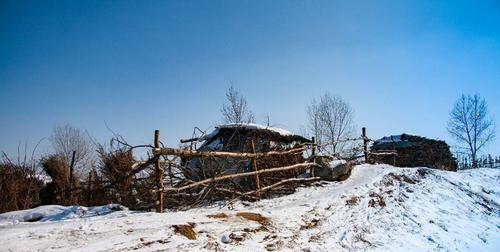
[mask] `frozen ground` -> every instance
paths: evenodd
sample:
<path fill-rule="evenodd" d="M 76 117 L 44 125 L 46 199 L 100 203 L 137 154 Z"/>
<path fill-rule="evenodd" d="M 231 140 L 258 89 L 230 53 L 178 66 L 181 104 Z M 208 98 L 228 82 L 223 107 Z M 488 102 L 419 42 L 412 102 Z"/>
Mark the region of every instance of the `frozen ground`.
<path fill-rule="evenodd" d="M 106 206 L 90 208 L 78 207 L 46 206 L 29 210 L 0 214 L 0 251 L 7 251 L 253 251 L 279 250 L 284 251 L 500 251 L 500 169 L 478 169 L 454 173 L 423 168 L 398 168 L 382 165 L 361 165 L 356 167 L 348 181 L 327 183 L 314 187 L 302 188 L 295 194 L 253 203 L 236 202 L 230 205 L 205 207 L 181 212 L 170 212 L 163 214 L 134 212 L 114 206 Z M 191 225 L 197 240 L 191 240 L 181 234 L 181 225 Z M 242 212 L 258 213 L 268 219 L 250 220 L 236 215 Z M 215 218 L 206 215 L 225 214 Z M 37 222 L 25 222 L 33 219 Z"/>

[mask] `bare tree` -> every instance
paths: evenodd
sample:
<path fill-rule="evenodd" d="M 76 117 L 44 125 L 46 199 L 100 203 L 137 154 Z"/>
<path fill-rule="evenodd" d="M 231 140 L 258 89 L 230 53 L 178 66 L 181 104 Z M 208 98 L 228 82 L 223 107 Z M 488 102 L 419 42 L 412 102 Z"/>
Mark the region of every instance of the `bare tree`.
<path fill-rule="evenodd" d="M 270 116 L 268 115 L 266 115 L 265 120 L 265 125 L 269 127 L 270 125 L 271 127 L 270 120 Z"/>
<path fill-rule="evenodd" d="M 75 171 L 80 173 L 85 172 L 93 165 L 94 159 L 94 152 L 92 146 L 92 142 L 89 136 L 84 132 L 77 128 L 75 128 L 70 125 L 63 126 L 58 126 L 54 128 L 50 140 L 54 149 L 58 155 L 62 157 L 68 166 L 70 165 L 72 157 L 73 151 L 76 151 L 74 163 Z"/>
<path fill-rule="evenodd" d="M 465 145 L 471 158 L 473 167 L 477 167 L 477 155 L 483 148 L 485 146 L 493 140 L 495 136 L 495 126 L 493 120 L 488 117 L 488 111 L 485 99 L 477 93 L 473 95 L 467 95 L 463 94 L 456 102 L 450 114 L 447 129 L 450 134 L 460 143 Z"/>
<path fill-rule="evenodd" d="M 336 95 L 332 96 L 327 92 L 320 98 L 319 102 L 313 100 L 307 109 L 309 120 L 309 128 L 316 138 L 317 144 L 329 143 L 330 148 L 333 153 L 341 153 L 344 149 L 347 143 L 340 143 L 337 141 L 351 137 L 354 131 L 354 124 L 353 120 L 354 112 L 351 106 L 339 96 Z"/>
<path fill-rule="evenodd" d="M 248 109 L 247 104 L 246 98 L 243 96 L 236 90 L 231 86 L 226 93 L 226 102 L 222 107 L 221 111 L 223 118 L 223 123 L 253 123 L 255 120 L 253 113 Z"/>

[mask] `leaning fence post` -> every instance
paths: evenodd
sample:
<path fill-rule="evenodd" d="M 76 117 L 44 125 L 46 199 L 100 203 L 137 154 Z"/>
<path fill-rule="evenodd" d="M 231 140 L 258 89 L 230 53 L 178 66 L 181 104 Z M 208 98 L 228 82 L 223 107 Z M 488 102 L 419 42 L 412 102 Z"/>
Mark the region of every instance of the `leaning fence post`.
<path fill-rule="evenodd" d="M 312 137 L 312 151 L 313 163 L 316 163 L 316 141 L 315 137 Z M 311 169 L 311 176 L 314 177 L 315 177 L 315 174 L 316 166 L 313 166 Z"/>
<path fill-rule="evenodd" d="M 364 127 L 362 127 L 362 134 L 364 150 L 365 163 L 367 163 L 369 162 L 368 153 L 368 139 L 366 135 L 366 128 Z"/>
<path fill-rule="evenodd" d="M 161 154 L 154 154 L 156 155 L 155 160 L 155 171 L 157 183 L 157 196 L 156 207 L 156 211 L 160 213 L 163 213 L 163 170 L 161 167 L 160 160 Z M 155 130 L 154 137 L 154 145 L 155 149 L 159 149 L 160 147 L 160 132 L 159 130 Z"/>
<path fill-rule="evenodd" d="M 259 175 L 256 173 L 254 176 L 255 183 L 256 187 L 256 196 L 260 198 L 260 182 Z M 252 158 L 252 167 L 253 171 L 257 171 L 258 170 L 257 165 L 257 158 L 258 157 L 254 156 Z M 251 143 L 252 147 L 252 150 L 254 154 L 256 154 L 255 143 L 256 142 L 252 139 Z"/>

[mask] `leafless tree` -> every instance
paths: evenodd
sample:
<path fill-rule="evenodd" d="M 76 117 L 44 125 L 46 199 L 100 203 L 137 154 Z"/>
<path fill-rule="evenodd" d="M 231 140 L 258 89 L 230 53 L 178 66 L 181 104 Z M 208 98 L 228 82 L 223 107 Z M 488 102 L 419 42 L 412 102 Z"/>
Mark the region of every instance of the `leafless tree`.
<path fill-rule="evenodd" d="M 73 151 L 76 151 L 74 166 L 77 173 L 81 173 L 86 172 L 90 169 L 93 164 L 94 160 L 94 155 L 93 144 L 90 138 L 87 133 L 77 128 L 72 127 L 71 125 L 65 125 L 63 126 L 56 126 L 53 130 L 50 140 L 54 149 L 58 155 L 62 156 L 66 164 L 70 165 Z"/>
<path fill-rule="evenodd" d="M 223 118 L 223 123 L 253 123 L 255 120 L 253 113 L 248 109 L 247 104 L 246 98 L 243 96 L 236 90 L 231 86 L 226 93 L 226 101 L 221 110 Z"/>
<path fill-rule="evenodd" d="M 467 95 L 463 94 L 456 102 L 450 114 L 447 129 L 450 134 L 460 143 L 465 145 L 471 158 L 473 167 L 477 167 L 477 155 L 483 148 L 485 146 L 493 140 L 495 136 L 495 125 L 493 120 L 488 115 L 486 100 L 477 93 L 473 95 Z"/>
<path fill-rule="evenodd" d="M 343 99 L 339 96 L 330 94 L 327 92 L 320 98 L 319 102 L 315 100 L 312 101 L 307 108 L 307 110 L 309 121 L 309 129 L 314 135 L 318 144 L 329 143 L 330 150 L 334 153 L 339 153 L 343 151 L 347 143 L 339 143 L 336 141 L 351 137 L 354 131 L 354 124 L 353 120 L 354 112 L 351 106 Z"/>
<path fill-rule="evenodd" d="M 271 127 L 270 120 L 270 116 L 268 115 L 266 115 L 265 120 L 265 125 L 269 127 L 270 125 Z"/>

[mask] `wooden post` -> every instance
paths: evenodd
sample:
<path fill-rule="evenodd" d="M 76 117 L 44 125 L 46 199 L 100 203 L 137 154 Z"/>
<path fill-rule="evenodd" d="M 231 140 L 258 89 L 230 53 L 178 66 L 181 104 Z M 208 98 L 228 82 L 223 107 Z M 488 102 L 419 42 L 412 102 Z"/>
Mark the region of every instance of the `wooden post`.
<path fill-rule="evenodd" d="M 163 213 L 163 170 L 161 167 L 160 159 L 161 155 L 159 153 L 155 158 L 155 169 L 157 184 L 157 196 L 156 207 L 156 211 L 160 213 Z M 156 148 L 160 148 L 160 132 L 159 130 L 155 130 L 154 137 L 154 147 Z"/>
<path fill-rule="evenodd" d="M 73 204 L 73 187 L 72 189 L 73 181 L 73 175 L 74 165 L 75 161 L 76 151 L 73 151 L 72 156 L 72 157 L 69 169 L 69 203 L 72 204 Z"/>
<path fill-rule="evenodd" d="M 313 162 L 316 163 L 316 156 L 315 158 L 316 152 L 316 141 L 315 137 L 312 137 L 312 150 Z M 311 168 L 311 177 L 315 177 L 315 172 L 316 166 L 315 166 Z"/>
<path fill-rule="evenodd" d="M 362 127 L 362 135 L 363 139 L 364 151 L 365 163 L 369 163 L 368 148 L 368 139 L 366 135 L 366 128 L 364 127 Z"/>
<path fill-rule="evenodd" d="M 88 196 L 87 205 L 91 205 L 93 204 L 92 200 L 93 192 L 94 172 L 93 168 L 89 173 L 88 180 Z"/>
<path fill-rule="evenodd" d="M 396 166 L 396 154 L 391 155 L 393 156 L 393 166 Z M 395 145 L 394 144 L 393 151 L 395 154 L 396 152 Z"/>
<path fill-rule="evenodd" d="M 256 174 L 254 175 L 254 179 L 256 187 L 256 195 L 259 199 L 260 197 L 260 181 L 259 176 L 260 175 Z M 258 170 L 257 165 L 257 161 L 256 157 L 252 157 L 252 167 L 253 171 L 257 171 Z M 253 153 L 256 153 L 255 145 L 255 141 L 252 139 L 251 145 L 252 143 L 252 149 Z"/>

